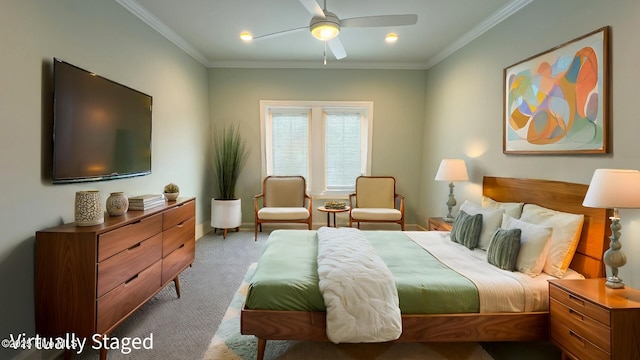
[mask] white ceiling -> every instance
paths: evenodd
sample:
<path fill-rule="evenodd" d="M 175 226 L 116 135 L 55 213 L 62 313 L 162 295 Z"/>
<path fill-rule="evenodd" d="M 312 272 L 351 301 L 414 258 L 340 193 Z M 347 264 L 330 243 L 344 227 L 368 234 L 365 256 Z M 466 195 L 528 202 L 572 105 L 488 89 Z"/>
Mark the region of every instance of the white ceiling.
<path fill-rule="evenodd" d="M 243 31 L 248 31 L 257 36 L 310 25 L 312 14 L 297 0 L 115 0 L 207 67 L 237 67 L 338 68 L 427 69 L 534 0 L 327 0 L 327 9 L 342 19 L 354 17 L 399 14 L 418 14 L 417 24 L 408 26 L 372 28 L 343 28 L 338 35 L 347 53 L 347 58 L 336 60 L 327 48 L 327 65 L 323 65 L 324 42 L 317 40 L 306 30 L 255 40 L 245 44 L 238 36 Z M 384 37 L 389 31 L 399 35 L 399 40 L 394 44 L 385 44 Z"/>

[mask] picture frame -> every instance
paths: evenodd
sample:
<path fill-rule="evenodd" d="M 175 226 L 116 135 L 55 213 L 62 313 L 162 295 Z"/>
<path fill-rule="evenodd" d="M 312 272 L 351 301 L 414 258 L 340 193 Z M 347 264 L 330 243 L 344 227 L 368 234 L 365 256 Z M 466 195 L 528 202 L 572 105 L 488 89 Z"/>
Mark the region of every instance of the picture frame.
<path fill-rule="evenodd" d="M 606 26 L 514 64 L 504 69 L 503 120 L 503 154 L 602 154 L 609 152 L 609 89 L 610 85 L 609 66 L 609 36 L 610 28 Z"/>

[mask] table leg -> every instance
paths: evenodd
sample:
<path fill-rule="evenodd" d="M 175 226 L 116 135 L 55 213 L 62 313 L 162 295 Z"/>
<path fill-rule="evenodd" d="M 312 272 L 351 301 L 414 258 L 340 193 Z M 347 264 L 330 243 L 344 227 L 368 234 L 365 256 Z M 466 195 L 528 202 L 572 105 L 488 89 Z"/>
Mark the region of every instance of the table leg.
<path fill-rule="evenodd" d="M 337 227 L 336 217 L 336 213 L 334 211 L 333 215 L 333 219 L 334 227 Z"/>
<path fill-rule="evenodd" d="M 327 227 L 330 227 L 330 215 L 331 215 L 328 211 L 327 213 Z"/>

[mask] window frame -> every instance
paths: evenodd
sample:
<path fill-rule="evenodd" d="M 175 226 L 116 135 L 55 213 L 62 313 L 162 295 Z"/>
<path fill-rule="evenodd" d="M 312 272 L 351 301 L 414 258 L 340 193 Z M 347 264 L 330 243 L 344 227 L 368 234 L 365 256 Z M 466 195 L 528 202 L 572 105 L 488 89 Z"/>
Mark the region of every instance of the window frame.
<path fill-rule="evenodd" d="M 262 178 L 268 176 L 270 172 L 268 168 L 269 162 L 268 154 L 271 147 L 269 138 L 271 129 L 268 125 L 270 111 L 274 109 L 286 111 L 309 111 L 308 142 L 308 171 L 307 185 L 309 193 L 314 197 L 331 199 L 348 197 L 356 189 L 326 190 L 326 177 L 325 144 L 326 130 L 325 115 L 327 111 L 332 112 L 357 111 L 365 114 L 361 126 L 361 146 L 363 161 L 362 175 L 371 175 L 373 127 L 373 101 L 284 101 L 260 100 L 261 168 Z M 311 134 L 320 134 L 320 136 L 311 136 Z"/>

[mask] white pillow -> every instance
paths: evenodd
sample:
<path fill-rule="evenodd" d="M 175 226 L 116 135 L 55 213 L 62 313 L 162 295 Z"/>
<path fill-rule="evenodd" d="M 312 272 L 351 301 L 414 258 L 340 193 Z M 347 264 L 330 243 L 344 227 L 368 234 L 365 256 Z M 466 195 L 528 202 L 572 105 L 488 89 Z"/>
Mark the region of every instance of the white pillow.
<path fill-rule="evenodd" d="M 542 272 L 548 252 L 550 240 L 553 230 L 551 227 L 546 227 L 525 222 L 504 214 L 501 228 L 506 229 L 521 229 L 521 242 L 516 264 L 516 270 L 533 277 L 538 275 Z"/>
<path fill-rule="evenodd" d="M 523 209 L 521 220 L 539 225 L 553 227 L 553 232 L 551 239 L 549 252 L 544 266 L 543 271 L 548 274 L 558 278 L 562 278 L 570 264 L 580 239 L 582 227 L 584 220 L 584 215 L 567 213 L 549 209 L 533 204 L 526 204 Z"/>
<path fill-rule="evenodd" d="M 482 196 L 482 207 L 486 208 L 495 209 L 504 209 L 506 214 L 516 219 L 520 218 L 522 211 L 524 203 L 508 202 L 498 202 L 487 196 Z"/>
<path fill-rule="evenodd" d="M 491 241 L 494 232 L 500 225 L 502 221 L 502 216 L 504 213 L 504 209 L 490 209 L 484 208 L 466 199 L 459 209 L 470 215 L 482 214 L 482 228 L 479 239 L 478 247 L 484 250 L 487 250 Z"/>

